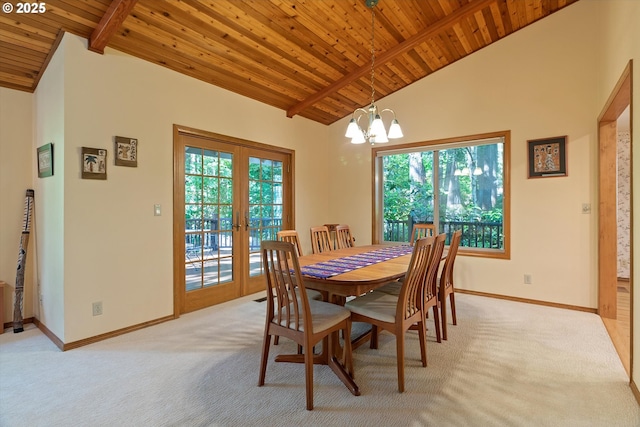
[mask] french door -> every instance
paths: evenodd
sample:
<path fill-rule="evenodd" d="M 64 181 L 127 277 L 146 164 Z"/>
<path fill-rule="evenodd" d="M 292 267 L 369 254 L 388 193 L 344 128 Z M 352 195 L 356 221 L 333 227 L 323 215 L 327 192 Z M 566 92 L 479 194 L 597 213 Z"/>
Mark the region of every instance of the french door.
<path fill-rule="evenodd" d="M 293 153 L 288 150 L 224 136 L 176 126 L 174 132 L 174 307 L 177 314 L 188 312 L 263 290 L 265 285 L 260 254 L 260 241 L 275 240 L 279 230 L 293 227 L 291 167 Z"/>

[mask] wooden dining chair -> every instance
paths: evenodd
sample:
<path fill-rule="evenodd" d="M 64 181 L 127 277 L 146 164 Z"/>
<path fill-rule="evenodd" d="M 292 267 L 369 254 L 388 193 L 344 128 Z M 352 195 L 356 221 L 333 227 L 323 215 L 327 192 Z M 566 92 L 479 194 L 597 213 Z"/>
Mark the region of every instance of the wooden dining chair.
<path fill-rule="evenodd" d="M 288 242 L 293 244 L 295 249 L 298 256 L 303 256 L 299 236 L 296 230 L 282 230 L 277 232 L 277 236 L 278 240 Z M 324 298 L 321 292 L 307 288 L 306 292 L 309 299 L 318 300 L 323 300 Z M 274 338 L 274 345 L 279 345 L 279 336 L 275 335 Z M 298 353 L 302 355 L 302 347 L 298 345 Z"/>
<path fill-rule="evenodd" d="M 433 240 L 432 248 L 429 257 L 429 268 L 427 274 L 424 292 L 424 309 L 425 321 L 429 310 L 432 306 L 434 318 L 434 326 L 437 343 L 442 343 L 442 331 L 440 323 L 441 317 L 439 313 L 440 304 L 439 304 L 438 281 L 438 273 L 444 249 L 446 234 L 442 233 L 434 238 L 426 237 Z M 399 298 L 404 278 L 397 282 L 393 282 L 385 285 L 373 291 L 374 292 L 385 293 Z M 377 348 L 377 335 L 375 338 L 372 332 L 372 348 Z M 419 330 L 419 326 L 415 325 L 409 329 Z"/>
<path fill-rule="evenodd" d="M 311 227 L 310 230 L 311 237 L 312 253 L 316 254 L 333 250 L 333 244 L 332 244 L 329 232 L 328 227 L 324 226 L 319 226 L 315 227 Z"/>
<path fill-rule="evenodd" d="M 289 242 L 293 244 L 297 252 L 297 256 L 303 256 L 301 245 L 298 233 L 296 230 L 282 230 L 277 232 L 277 236 L 278 240 L 283 241 Z"/>
<path fill-rule="evenodd" d="M 426 330 L 423 309 L 423 295 L 428 273 L 433 242 L 434 238 L 424 238 L 416 241 L 409 266 L 402 284 L 399 296 L 373 291 L 349 301 L 345 305 L 351 312 L 351 322 L 364 322 L 372 324 L 372 335 L 371 348 L 377 348 L 377 330 L 387 330 L 396 336 L 396 342 L 398 387 L 399 392 L 405 391 L 404 371 L 405 334 L 413 325 L 417 325 L 423 367 L 427 367 Z"/>
<path fill-rule="evenodd" d="M 267 295 L 266 319 L 258 386 L 263 386 L 265 382 L 266 369 L 272 335 L 287 337 L 303 347 L 304 353 L 306 393 L 306 409 L 313 410 L 313 388 L 314 354 L 311 349 L 321 341 L 328 346 L 329 354 L 333 354 L 333 340 L 328 336 L 342 330 L 344 335 L 343 363 L 348 374 L 353 375 L 350 331 L 351 327 L 350 312 L 344 307 L 324 301 L 311 300 L 307 297 L 295 247 L 292 243 L 276 241 L 261 241 L 262 258 L 265 271 Z"/>
<path fill-rule="evenodd" d="M 447 340 L 447 315 L 446 304 L 447 296 L 449 296 L 450 301 L 452 321 L 453 325 L 457 325 L 455 305 L 453 273 L 454 265 L 458 250 L 462 232 L 461 230 L 458 230 L 453 233 L 446 258 L 442 270 L 439 282 L 438 294 L 441 314 L 442 334 L 442 339 Z"/>
<path fill-rule="evenodd" d="M 432 237 L 436 235 L 435 226 L 434 224 L 414 224 L 412 231 L 410 242 L 412 246 L 416 240 L 425 237 Z"/>
<path fill-rule="evenodd" d="M 355 245 L 355 240 L 352 236 L 349 225 L 340 224 L 335 227 L 336 237 L 336 245 L 337 249 L 341 249 L 345 248 L 354 247 Z"/>

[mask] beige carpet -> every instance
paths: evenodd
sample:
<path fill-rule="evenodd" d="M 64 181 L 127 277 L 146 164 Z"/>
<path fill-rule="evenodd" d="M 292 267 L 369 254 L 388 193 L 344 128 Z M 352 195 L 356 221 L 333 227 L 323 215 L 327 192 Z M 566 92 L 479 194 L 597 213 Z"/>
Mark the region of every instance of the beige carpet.
<path fill-rule="evenodd" d="M 63 353 L 32 325 L 22 334 L 7 332 L 0 336 L 0 426 L 347 426 L 640 426 L 640 410 L 628 385 L 628 379 L 598 315 L 458 294 L 459 325 L 449 329 L 449 341 L 437 344 L 431 327 L 429 334 L 427 369 L 420 366 L 418 342 L 413 332 L 408 333 L 406 393 L 397 393 L 394 338 L 383 333 L 379 351 L 363 346 L 355 351 L 356 378 L 363 395 L 353 397 L 326 366 L 315 367 L 315 410 L 305 411 L 303 365 L 273 363 L 275 354 L 296 351 L 292 342 L 285 340 L 272 350 L 264 388 L 256 387 L 265 304 L 253 301 L 259 294 L 182 316 L 180 319 Z"/>

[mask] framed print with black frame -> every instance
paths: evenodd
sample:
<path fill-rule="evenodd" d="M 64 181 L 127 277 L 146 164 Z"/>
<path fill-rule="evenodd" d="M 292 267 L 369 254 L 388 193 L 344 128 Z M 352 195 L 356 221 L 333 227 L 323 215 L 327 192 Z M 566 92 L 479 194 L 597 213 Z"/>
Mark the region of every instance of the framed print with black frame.
<path fill-rule="evenodd" d="M 527 141 L 528 159 L 528 178 L 557 177 L 567 176 L 567 136 L 554 137 Z"/>
<path fill-rule="evenodd" d="M 38 177 L 41 178 L 53 176 L 54 172 L 54 158 L 53 143 L 49 143 L 37 148 L 38 173 Z"/>

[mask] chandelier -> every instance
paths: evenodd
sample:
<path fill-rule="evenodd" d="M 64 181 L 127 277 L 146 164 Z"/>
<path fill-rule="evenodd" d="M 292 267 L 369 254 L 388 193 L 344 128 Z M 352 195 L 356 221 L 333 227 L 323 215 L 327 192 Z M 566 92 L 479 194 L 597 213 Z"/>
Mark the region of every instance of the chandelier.
<path fill-rule="evenodd" d="M 374 84 L 375 72 L 374 73 L 375 61 L 374 32 L 375 17 L 374 8 L 377 4 L 379 0 L 365 0 L 365 5 L 371 9 L 371 103 L 367 109 L 363 108 L 358 108 L 354 111 L 346 132 L 344 137 L 351 138 L 351 143 L 356 144 L 361 144 L 369 141 L 372 145 L 375 143 L 384 143 L 391 139 L 399 138 L 403 137 L 403 133 L 392 109 L 386 108 L 380 111 L 375 104 L 375 88 Z M 381 118 L 381 114 L 388 112 L 392 113 L 393 117 L 388 134 Z M 368 122 L 365 130 L 360 125 L 361 118 L 366 118 Z"/>

